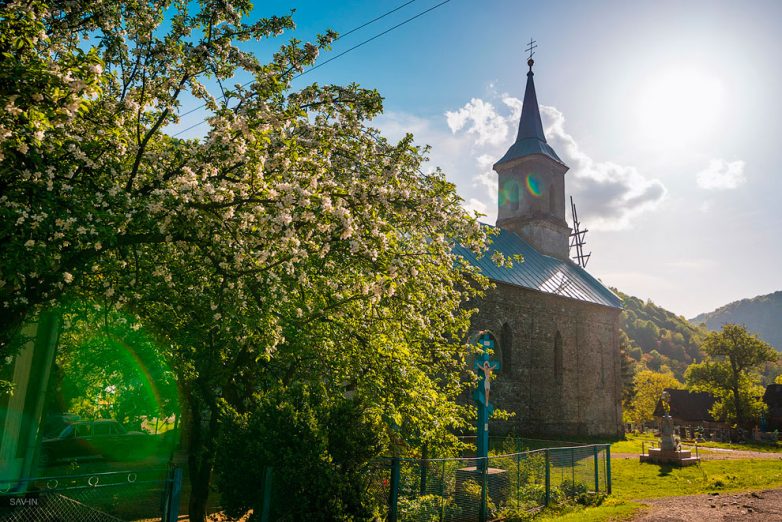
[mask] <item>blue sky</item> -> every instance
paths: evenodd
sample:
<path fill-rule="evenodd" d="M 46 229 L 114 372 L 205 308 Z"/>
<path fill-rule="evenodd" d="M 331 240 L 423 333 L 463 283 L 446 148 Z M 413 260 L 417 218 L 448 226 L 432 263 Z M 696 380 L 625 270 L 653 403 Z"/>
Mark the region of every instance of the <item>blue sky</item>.
<path fill-rule="evenodd" d="M 496 216 L 496 176 L 489 169 L 514 140 L 526 72 L 525 41 L 537 40 L 535 82 L 549 141 L 572 169 L 566 176 L 567 192 L 576 199 L 582 224 L 589 228 L 587 249 L 594 252 L 588 269 L 605 283 L 689 317 L 735 300 L 782 289 L 779 198 L 782 193 L 782 150 L 775 137 L 782 135 L 782 41 L 777 22 L 782 19 L 782 2 L 666 2 L 559 1 L 545 2 L 451 0 L 445 5 L 297 80 L 299 87 L 311 82 L 343 84 L 353 82 L 379 90 L 385 99 L 385 114 L 374 123 L 392 137 L 413 131 L 419 143 L 432 145 L 431 165 L 443 167 L 469 207 L 486 213 L 485 221 L 493 223 Z M 270 1 L 258 5 L 253 16 L 282 14 L 295 7 L 296 32 L 287 34 L 306 41 L 328 27 L 343 33 L 405 2 L 397 1 Z M 440 0 L 418 0 L 395 13 L 337 42 L 324 60 L 436 4 Z M 195 113 L 182 121 L 183 127 L 204 116 Z M 260 56 L 275 47 L 258 46 Z"/>

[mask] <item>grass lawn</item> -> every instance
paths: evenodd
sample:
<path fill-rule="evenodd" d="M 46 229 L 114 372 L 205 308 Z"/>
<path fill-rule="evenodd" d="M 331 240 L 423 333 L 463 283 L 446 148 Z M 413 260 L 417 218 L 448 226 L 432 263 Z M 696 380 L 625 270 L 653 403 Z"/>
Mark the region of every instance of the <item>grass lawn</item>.
<path fill-rule="evenodd" d="M 635 460 L 614 460 L 612 464 L 613 488 L 613 497 L 619 500 L 628 501 L 639 499 L 728 491 L 744 491 L 782 486 L 782 466 L 777 460 L 724 460 L 704 461 L 700 465 L 681 468 L 651 464 L 642 464 Z"/>
<path fill-rule="evenodd" d="M 648 448 L 651 442 L 659 442 L 659 439 L 650 434 L 634 435 L 628 434 L 625 440 L 618 441 L 611 444 L 611 451 L 614 453 L 635 453 L 640 454 L 642 449 L 642 443 L 646 443 L 646 447 Z"/>
<path fill-rule="evenodd" d="M 544 510 L 536 520 L 579 521 L 592 522 L 628 519 L 642 507 L 639 500 L 671 496 L 691 495 L 705 493 L 746 491 L 782 487 L 782 466 L 778 460 L 722 460 L 704 461 L 698 466 L 679 468 L 649 464 L 641 464 L 637 459 L 617 459 L 612 461 L 612 473 L 613 493 L 601 506 L 586 508 L 579 507 L 560 509 Z M 653 441 L 652 437 L 629 436 L 628 440 L 612 443 L 612 453 L 639 453 L 642 441 Z M 756 449 L 745 445 L 732 445 L 740 447 L 734 449 Z M 728 447 L 725 443 L 717 447 Z"/>
<path fill-rule="evenodd" d="M 534 519 L 539 521 L 588 522 L 619 521 L 628 519 L 640 509 L 644 506 L 640 504 L 631 502 L 627 503 L 614 503 L 609 499 L 604 502 L 604 504 L 598 507 L 581 509 L 575 508 L 567 512 L 548 513 L 544 511 L 541 517 Z"/>
<path fill-rule="evenodd" d="M 728 443 L 706 442 L 704 443 L 700 443 L 699 446 L 709 448 L 717 448 L 739 450 L 765 452 L 782 452 L 782 442 L 778 442 L 774 444 L 768 443 L 761 444 L 759 443 Z"/>

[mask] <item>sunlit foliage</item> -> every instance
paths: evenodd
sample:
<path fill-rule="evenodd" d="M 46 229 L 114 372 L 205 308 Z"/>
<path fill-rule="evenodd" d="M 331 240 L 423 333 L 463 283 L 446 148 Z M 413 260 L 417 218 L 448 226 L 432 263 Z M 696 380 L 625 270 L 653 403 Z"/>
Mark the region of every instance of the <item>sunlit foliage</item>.
<path fill-rule="evenodd" d="M 708 357 L 702 363 L 690 365 L 685 375 L 689 389 L 696 391 L 706 391 L 712 393 L 717 400 L 711 412 L 714 416 L 742 427 L 748 427 L 751 422 L 756 421 L 766 408 L 762 400 L 764 388 L 760 384 L 759 368 L 765 363 L 779 360 L 779 355 L 772 347 L 749 332 L 743 326 L 732 324 L 725 324 L 721 331 L 709 333 L 702 344 L 702 348 Z"/>
<path fill-rule="evenodd" d="M 179 386 L 192 489 L 190 518 L 202 520 L 223 420 L 247 414 L 272 401 L 283 401 L 294 386 L 301 399 L 290 407 L 329 414 L 351 400 L 360 406 L 350 423 L 378 425 L 378 451 L 446 441 L 466 421 L 468 410 L 454 401 L 462 391 L 466 348 L 462 342 L 470 313 L 463 303 L 476 296 L 485 281 L 451 252 L 455 241 L 480 251 L 486 239 L 475 218 L 466 214 L 453 187 L 439 171 L 423 172 L 424 152 L 408 137 L 391 144 L 367 123 L 383 109 L 379 93 L 356 86 L 313 85 L 292 91 L 290 83 L 336 36 L 328 31 L 312 43 L 284 42 L 267 64 L 242 49 L 241 41 L 275 38 L 294 25 L 290 15 L 249 21 L 249 2 L 57 2 L 34 0 L 6 3 L 0 9 L 0 207 L 0 343 L 11 354 L 10 340 L 23 322 L 44 306 L 75 298 L 128 312 L 152 335 Z M 209 116 L 200 139 L 180 139 L 165 129 L 178 122 L 183 96 L 204 104 Z M 244 86 L 233 85 L 239 71 L 254 79 Z"/>

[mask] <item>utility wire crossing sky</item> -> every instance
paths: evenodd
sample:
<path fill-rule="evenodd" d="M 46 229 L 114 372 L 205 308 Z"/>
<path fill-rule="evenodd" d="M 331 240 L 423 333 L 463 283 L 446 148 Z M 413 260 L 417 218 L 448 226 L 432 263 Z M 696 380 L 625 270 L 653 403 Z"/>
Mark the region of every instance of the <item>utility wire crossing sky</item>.
<path fill-rule="evenodd" d="M 332 51 L 297 81 L 295 88 L 310 82 L 344 84 L 355 82 L 367 88 L 377 88 L 385 98 L 385 114 L 374 122 L 391 139 L 412 131 L 418 143 L 432 145 L 430 167 L 440 166 L 457 186 L 468 208 L 485 213 L 484 222 L 495 223 L 498 181 L 491 168 L 514 140 L 523 94 L 529 36 L 535 37 L 535 79 L 547 140 L 571 171 L 566 174 L 567 193 L 575 198 L 582 226 L 589 228 L 590 272 L 607 284 L 690 317 L 736 300 L 782 289 L 782 271 L 777 268 L 782 249 L 775 232 L 782 224 L 776 199 L 782 191 L 782 152 L 772 137 L 781 135 L 782 119 L 768 116 L 782 113 L 782 102 L 776 93 L 782 91 L 782 40 L 775 22 L 782 18 L 782 3 L 767 0 L 733 4 L 707 1 L 638 3 L 604 1 L 547 3 L 455 0 L 444 2 L 324 2 L 308 1 L 271 1 L 257 7 L 254 16 L 284 15 L 294 6 L 297 30 L 282 37 L 309 41 L 329 28 L 349 27 Z M 278 40 L 258 46 L 259 57 L 267 56 Z M 198 136 L 183 123 L 177 135 Z M 346 45 L 361 34 L 367 35 L 358 44 Z M 195 110 L 196 123 L 201 121 L 205 114 Z"/>

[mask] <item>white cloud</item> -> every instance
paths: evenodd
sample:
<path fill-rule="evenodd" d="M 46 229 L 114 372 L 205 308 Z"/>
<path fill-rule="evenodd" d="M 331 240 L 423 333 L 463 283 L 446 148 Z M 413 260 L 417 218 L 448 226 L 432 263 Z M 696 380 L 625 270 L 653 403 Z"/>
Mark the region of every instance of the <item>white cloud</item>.
<path fill-rule="evenodd" d="M 497 158 L 487 154 L 483 154 L 474 159 L 478 169 L 478 173 L 473 177 L 474 181 L 473 186 L 483 186 L 489 195 L 492 202 L 496 202 L 498 197 L 498 180 L 496 172 L 493 169 L 493 165 Z"/>
<path fill-rule="evenodd" d="M 650 179 L 640 173 L 635 167 L 621 165 L 609 161 L 599 162 L 594 160 L 583 151 L 573 137 L 566 132 L 564 115 L 554 107 L 541 106 L 541 115 L 543 119 L 547 141 L 571 169 L 566 176 L 566 186 L 581 210 L 580 214 L 592 229 L 615 230 L 629 228 L 633 219 L 643 213 L 655 210 L 668 192 L 658 179 Z"/>
<path fill-rule="evenodd" d="M 471 101 L 457 111 L 453 112 L 449 111 L 445 113 L 448 126 L 454 134 L 466 128 L 466 133 L 476 135 L 475 145 L 497 145 L 504 142 L 508 135 L 508 126 L 504 118 L 497 113 L 492 104 L 474 97 Z"/>
<path fill-rule="evenodd" d="M 728 190 L 735 189 L 746 182 L 746 178 L 744 174 L 745 162 L 740 160 L 729 162 L 723 159 L 712 159 L 708 167 L 697 174 L 696 178 L 698 186 L 707 190 Z"/>
<path fill-rule="evenodd" d="M 505 105 L 509 107 L 512 111 L 511 115 L 509 116 L 509 120 L 513 123 L 518 123 L 521 115 L 523 103 L 520 99 L 504 94 L 502 95 L 502 100 Z"/>
<path fill-rule="evenodd" d="M 485 202 L 475 198 L 471 198 L 462 205 L 471 213 L 476 213 L 483 215 L 487 213 L 488 208 Z"/>
<path fill-rule="evenodd" d="M 514 140 L 523 101 L 506 94 L 494 94 L 490 101 L 474 98 L 460 108 L 446 112 L 443 120 L 430 120 L 402 113 L 385 113 L 374 122 L 390 138 L 399 138 L 409 131 L 415 135 L 417 144 L 431 144 L 431 164 L 442 167 L 450 181 L 455 183 L 460 194 L 465 200 L 464 207 L 486 215 L 484 221 L 491 223 L 495 222 L 497 209 L 497 174 L 492 170 L 493 163 L 503 156 Z M 637 216 L 655 209 L 666 195 L 666 189 L 659 180 L 646 177 L 635 168 L 611 162 L 599 162 L 592 159 L 565 130 L 565 117 L 555 107 L 542 106 L 541 113 L 548 141 L 571 170 L 566 175 L 566 185 L 569 193 L 574 195 L 583 223 L 592 230 L 614 230 L 630 227 Z"/>
<path fill-rule="evenodd" d="M 430 170 L 436 166 L 442 168 L 450 181 L 456 184 L 457 190 L 464 200 L 463 205 L 469 212 L 476 211 L 489 216 L 484 221 L 493 222 L 496 211 L 496 174 L 491 173 L 491 164 L 487 170 L 480 166 L 477 158 L 471 155 L 471 145 L 475 136 L 462 133 L 455 135 L 450 131 L 443 119 L 431 120 L 400 112 L 385 112 L 372 123 L 382 130 L 383 134 L 390 139 L 400 139 L 408 132 L 413 134 L 417 145 L 427 144 L 432 146 L 429 154 L 430 162 L 421 168 L 425 171 Z M 482 172 L 484 176 L 493 175 L 481 181 L 475 172 Z"/>

